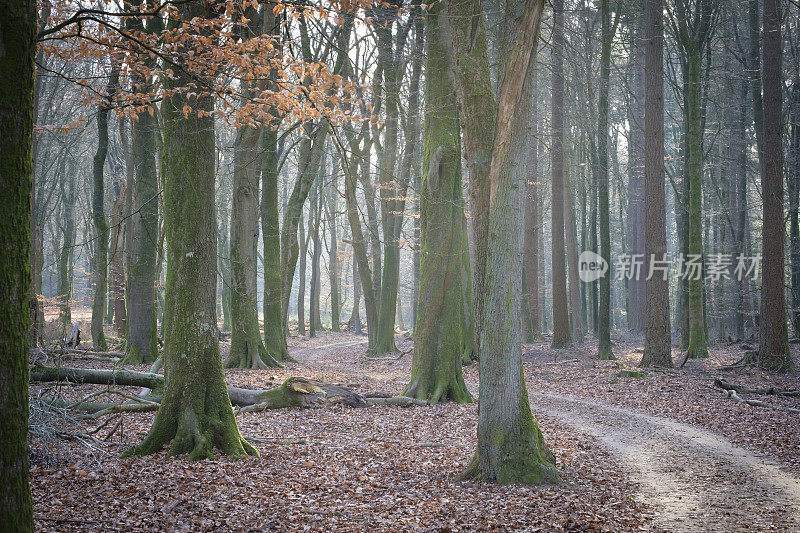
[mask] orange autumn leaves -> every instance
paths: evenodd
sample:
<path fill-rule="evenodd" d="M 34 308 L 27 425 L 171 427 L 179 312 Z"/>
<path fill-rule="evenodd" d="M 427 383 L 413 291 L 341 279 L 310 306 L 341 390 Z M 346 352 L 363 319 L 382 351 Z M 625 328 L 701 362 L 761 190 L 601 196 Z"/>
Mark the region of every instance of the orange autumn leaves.
<path fill-rule="evenodd" d="M 300 59 L 294 21 L 301 17 L 314 24 L 318 32 L 334 32 L 345 14 L 356 15 L 367 25 L 369 9 L 385 2 L 342 0 L 307 6 L 278 2 L 273 6 L 281 30 L 273 33 L 269 27 L 250 32 L 253 17 L 259 17 L 257 0 L 203 1 L 205 16 L 187 17 L 181 14 L 182 0 L 119 5 L 109 0 L 97 2 L 67 0 L 43 1 L 40 12 L 47 20 L 41 20 L 40 49 L 46 58 L 46 69 L 68 79 L 83 88 L 85 106 L 104 104 L 135 119 L 142 113 L 153 114 L 154 108 L 163 98 L 180 93 L 189 97 L 182 110 L 185 116 L 195 113 L 201 116 L 212 113 L 194 108 L 191 103 L 201 96 L 212 95 L 215 99 L 215 115 L 230 126 L 278 126 L 281 121 L 302 122 L 327 118 L 334 123 L 350 120 L 372 119 L 370 103 L 362 100 L 370 93 L 368 85 L 359 85 L 332 73 L 325 60 L 307 62 Z M 118 62 L 121 74 L 121 85 L 110 97 L 104 89 L 111 61 Z M 353 108 L 368 113 L 364 117 Z M 176 78 L 189 81 L 175 83 Z"/>

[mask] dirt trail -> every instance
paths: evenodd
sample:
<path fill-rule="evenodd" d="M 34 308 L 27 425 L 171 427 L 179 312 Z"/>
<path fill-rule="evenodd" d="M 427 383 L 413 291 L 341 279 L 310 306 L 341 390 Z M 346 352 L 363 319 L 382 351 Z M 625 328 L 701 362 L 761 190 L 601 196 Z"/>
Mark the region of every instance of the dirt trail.
<path fill-rule="evenodd" d="M 610 405 L 552 393 L 530 393 L 533 414 L 556 418 L 582 432 L 596 437 L 602 446 L 612 452 L 640 485 L 644 498 L 654 504 L 659 511 L 655 519 L 656 527 L 669 531 L 800 531 L 800 480 L 781 470 L 777 465 L 742 448 L 735 446 L 720 436 L 694 426 Z"/>

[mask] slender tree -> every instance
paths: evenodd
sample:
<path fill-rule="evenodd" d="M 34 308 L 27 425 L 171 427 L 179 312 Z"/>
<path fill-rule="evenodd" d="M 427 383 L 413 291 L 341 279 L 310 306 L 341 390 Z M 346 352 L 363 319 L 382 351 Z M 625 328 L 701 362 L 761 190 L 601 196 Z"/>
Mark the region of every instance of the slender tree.
<path fill-rule="evenodd" d="M 611 68 L 611 49 L 619 20 L 619 12 L 616 13 L 612 25 L 611 12 L 608 0 L 601 0 L 600 7 L 602 34 L 598 112 L 597 143 L 597 163 L 596 167 L 598 192 L 598 207 L 601 257 L 610 267 L 611 259 L 609 196 L 608 138 L 610 66 Z M 611 320 L 611 268 L 599 280 L 598 340 L 599 359 L 614 359 L 610 338 Z"/>
<path fill-rule="evenodd" d="M 552 179 L 551 183 L 552 199 L 564 199 L 564 155 L 563 151 L 564 129 L 564 75 L 563 71 L 564 29 L 564 0 L 554 0 L 553 5 L 552 67 L 551 124 L 552 131 L 551 158 Z M 565 255 L 564 226 L 564 201 L 553 201 L 551 230 L 552 234 L 552 249 L 553 336 L 552 347 L 563 348 L 570 344 L 570 333 L 566 281 L 567 277 Z"/>
<path fill-rule="evenodd" d="M 95 283 L 92 309 L 91 328 L 92 340 L 95 347 L 100 350 L 107 350 L 107 344 L 103 330 L 103 325 L 106 312 L 108 283 L 108 262 L 109 224 L 106 218 L 104 208 L 105 195 L 104 170 L 108 149 L 110 102 L 106 101 L 99 104 L 96 118 L 98 139 L 97 149 L 93 161 L 92 216 L 94 232 L 94 245 L 93 270 Z M 112 98 L 119 82 L 119 65 L 116 58 L 112 56 L 111 61 L 111 71 L 106 92 L 106 98 Z"/>

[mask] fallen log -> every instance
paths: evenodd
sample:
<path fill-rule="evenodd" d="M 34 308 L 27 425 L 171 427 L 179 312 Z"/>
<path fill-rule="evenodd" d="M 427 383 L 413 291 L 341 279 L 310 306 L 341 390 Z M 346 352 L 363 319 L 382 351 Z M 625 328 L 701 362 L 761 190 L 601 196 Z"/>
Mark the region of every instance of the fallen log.
<path fill-rule="evenodd" d="M 278 387 L 265 390 L 252 390 L 228 385 L 228 392 L 232 405 L 238 408 L 238 412 L 260 411 L 293 407 L 308 408 L 342 405 L 357 408 L 372 405 L 383 405 L 405 407 L 430 405 L 426 401 L 403 396 L 391 396 L 385 393 L 369 393 L 361 394 L 340 386 L 300 377 L 290 377 Z M 59 368 L 38 366 L 32 368 L 29 375 L 32 382 L 47 382 L 62 381 L 83 384 L 130 386 L 156 390 L 163 388 L 164 375 L 120 369 L 112 370 L 63 367 Z M 142 397 L 139 402 L 109 403 L 82 401 L 72 407 L 93 417 L 119 412 L 156 410 L 160 399 L 158 394 Z"/>
<path fill-rule="evenodd" d="M 232 405 L 241 407 L 240 412 L 256 411 L 292 407 L 309 408 L 341 404 L 353 407 L 364 407 L 368 405 L 364 397 L 357 393 L 339 386 L 299 377 L 290 377 L 279 387 L 266 390 L 255 390 L 245 389 L 229 386 L 228 390 Z"/>
<path fill-rule="evenodd" d="M 68 367 L 55 367 L 35 366 L 30 370 L 29 377 L 30 382 L 55 382 L 60 381 L 81 384 L 116 385 L 145 387 L 151 389 L 158 389 L 163 387 L 164 383 L 163 375 L 153 373 L 139 372 L 122 369 L 107 370 L 103 369 L 91 369 Z"/>
<path fill-rule="evenodd" d="M 789 397 L 800 397 L 800 390 L 785 390 L 777 389 L 774 387 L 751 389 L 743 386 L 730 383 L 720 378 L 716 378 L 714 383 L 718 387 L 725 390 L 733 390 L 740 394 L 774 395 Z"/>

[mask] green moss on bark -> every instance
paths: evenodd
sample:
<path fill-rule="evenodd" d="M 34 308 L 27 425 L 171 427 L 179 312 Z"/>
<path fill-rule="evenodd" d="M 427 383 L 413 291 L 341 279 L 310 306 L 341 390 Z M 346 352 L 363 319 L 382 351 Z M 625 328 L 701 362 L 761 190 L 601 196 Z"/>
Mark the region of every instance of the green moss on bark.
<path fill-rule="evenodd" d="M 32 157 L 34 58 L 37 15 L 35 2 L 28 0 L 13 0 L 0 10 L 0 127 L 0 247 L 3 257 L 0 267 L 0 312 L 4 318 L 0 321 L 0 443 L 0 531 L 15 532 L 33 531 L 32 506 L 28 477 L 28 353 L 30 345 L 31 277 L 30 261 L 31 243 Z"/>
<path fill-rule="evenodd" d="M 425 296 L 419 299 L 416 317 L 414 351 L 410 382 L 402 394 L 435 403 L 449 401 L 465 403 L 473 400 L 463 381 L 462 364 L 470 364 L 475 353 L 474 338 L 474 319 L 471 296 L 472 292 L 463 194 L 458 116 L 453 86 L 448 74 L 445 51 L 438 35 L 438 10 L 433 10 L 426 18 L 428 45 L 427 61 L 425 133 L 423 152 L 423 174 L 420 192 L 420 293 Z"/>

